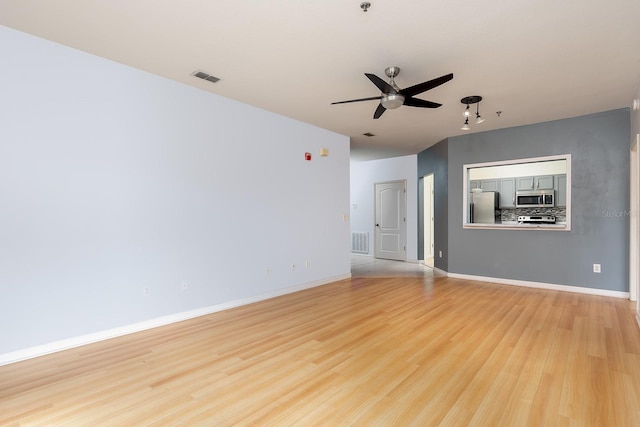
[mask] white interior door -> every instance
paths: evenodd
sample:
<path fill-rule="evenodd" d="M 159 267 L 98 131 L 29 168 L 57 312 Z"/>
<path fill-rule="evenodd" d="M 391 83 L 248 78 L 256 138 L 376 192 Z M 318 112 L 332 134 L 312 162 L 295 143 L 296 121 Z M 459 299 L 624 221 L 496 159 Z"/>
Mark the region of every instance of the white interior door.
<path fill-rule="evenodd" d="M 433 198 L 434 190 L 434 186 L 433 173 L 424 177 L 423 181 L 424 195 L 424 217 L 423 221 L 424 227 L 424 260 L 425 264 L 432 264 L 434 255 L 434 202 Z M 432 267 L 434 265 L 428 265 Z"/>
<path fill-rule="evenodd" d="M 406 260 L 406 181 L 393 181 L 395 182 L 375 183 L 375 244 L 374 254 L 376 258 L 392 259 L 397 260 Z"/>

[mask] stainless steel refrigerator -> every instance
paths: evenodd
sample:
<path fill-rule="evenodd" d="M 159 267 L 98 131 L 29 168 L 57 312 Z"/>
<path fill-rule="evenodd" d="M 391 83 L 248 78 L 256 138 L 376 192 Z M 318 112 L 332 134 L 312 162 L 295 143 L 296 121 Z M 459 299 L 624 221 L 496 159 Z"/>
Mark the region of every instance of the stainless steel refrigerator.
<path fill-rule="evenodd" d="M 492 224 L 501 222 L 500 218 L 499 203 L 499 193 L 495 192 L 471 192 L 471 223 L 477 223 Z"/>

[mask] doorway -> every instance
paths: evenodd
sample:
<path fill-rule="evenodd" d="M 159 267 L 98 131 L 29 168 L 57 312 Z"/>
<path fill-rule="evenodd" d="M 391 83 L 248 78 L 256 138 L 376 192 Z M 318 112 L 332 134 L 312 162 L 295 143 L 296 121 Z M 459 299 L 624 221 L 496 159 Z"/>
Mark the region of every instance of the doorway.
<path fill-rule="evenodd" d="M 638 319 L 640 319 L 640 299 L 637 297 L 640 292 L 640 224 L 639 218 L 640 202 L 640 154 L 639 150 L 640 140 L 640 134 L 636 134 L 631 146 L 630 157 L 630 220 L 629 279 L 629 292 L 631 301 L 638 301 L 636 308 L 638 315 Z"/>
<path fill-rule="evenodd" d="M 430 268 L 434 268 L 434 177 L 432 173 L 423 177 L 423 200 L 424 204 L 423 208 L 424 216 L 423 220 L 424 228 L 424 252 L 424 264 Z"/>
<path fill-rule="evenodd" d="M 406 261 L 406 180 L 389 182 L 375 183 L 375 208 L 374 257 L 379 258 Z"/>

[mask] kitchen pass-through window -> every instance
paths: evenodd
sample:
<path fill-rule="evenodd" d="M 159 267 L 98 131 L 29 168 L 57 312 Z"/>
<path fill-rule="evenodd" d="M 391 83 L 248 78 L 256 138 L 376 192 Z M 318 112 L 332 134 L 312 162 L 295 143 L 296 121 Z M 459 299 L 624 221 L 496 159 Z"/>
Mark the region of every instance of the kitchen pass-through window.
<path fill-rule="evenodd" d="M 546 230 L 571 230 L 571 154 L 463 165 L 463 227 L 468 228 L 492 228 Z"/>

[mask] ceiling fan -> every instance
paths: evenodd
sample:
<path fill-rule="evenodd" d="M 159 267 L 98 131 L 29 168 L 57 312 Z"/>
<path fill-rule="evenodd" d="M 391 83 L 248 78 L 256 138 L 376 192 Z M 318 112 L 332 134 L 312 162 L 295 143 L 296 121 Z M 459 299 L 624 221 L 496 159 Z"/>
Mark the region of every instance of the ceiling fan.
<path fill-rule="evenodd" d="M 380 96 L 334 102 L 330 105 L 373 100 L 380 100 L 380 103 L 375 112 L 373 118 L 377 119 L 388 109 L 394 109 L 404 105 L 423 108 L 439 108 L 442 104 L 415 98 L 414 96 L 443 84 L 453 79 L 453 74 L 451 73 L 432 80 L 421 83 L 404 89 L 400 89 L 393 79 L 400 73 L 400 68 L 393 66 L 385 69 L 385 73 L 390 79 L 389 84 L 374 74 L 365 73 L 365 76 L 380 89 L 382 93 Z"/>

